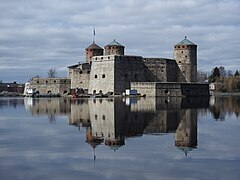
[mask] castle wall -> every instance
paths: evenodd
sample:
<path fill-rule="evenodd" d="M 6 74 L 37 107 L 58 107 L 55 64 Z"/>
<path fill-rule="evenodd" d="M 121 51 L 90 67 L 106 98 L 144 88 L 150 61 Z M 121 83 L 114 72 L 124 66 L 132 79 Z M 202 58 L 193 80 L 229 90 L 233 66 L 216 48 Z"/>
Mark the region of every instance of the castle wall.
<path fill-rule="evenodd" d="M 166 82 L 167 80 L 166 76 L 167 72 L 167 69 L 166 60 L 165 60 L 161 58 L 145 58 L 143 59 L 144 63 L 145 67 L 146 67 L 145 71 L 146 81 L 149 82 Z"/>
<path fill-rule="evenodd" d="M 35 89 L 35 92 L 39 92 L 39 94 L 45 94 L 50 92 L 53 94 L 61 94 L 68 93 L 70 92 L 71 80 L 72 79 L 66 78 L 32 78 L 34 79 L 30 81 L 30 88 Z"/>
<path fill-rule="evenodd" d="M 108 56 L 101 56 L 93 57 L 92 62 L 90 77 L 89 93 L 93 93 L 94 92 L 98 93 L 101 92 L 105 94 L 106 93 L 111 92 L 117 94 L 121 94 L 126 91 L 124 90 L 130 88 L 130 83 L 133 81 L 145 81 L 144 68 L 142 61 L 142 57 L 138 56 L 122 56 L 110 55 Z"/>
<path fill-rule="evenodd" d="M 109 56 L 96 56 L 92 58 L 91 72 L 90 74 L 89 93 L 91 94 L 103 92 L 102 93 L 114 92 L 114 82 L 115 84 L 114 78 L 114 74 L 115 64 L 114 59 L 115 61 L 115 56 L 113 55 Z"/>
<path fill-rule="evenodd" d="M 71 89 L 75 89 L 77 88 L 87 90 L 89 89 L 89 83 L 91 67 L 90 64 L 86 63 L 82 64 L 80 64 L 75 66 L 69 67 L 68 68 L 68 78 L 70 78 L 72 83 L 71 84 Z"/>
<path fill-rule="evenodd" d="M 134 81 L 140 82 L 145 81 L 144 67 L 142 57 L 138 56 L 115 56 L 115 74 L 114 72 L 115 78 L 115 82 L 114 92 L 120 94 L 122 94 L 126 89 L 130 89 L 130 83 Z"/>
<path fill-rule="evenodd" d="M 173 83 L 169 82 L 165 83 L 157 82 L 132 82 L 131 85 L 131 89 L 134 89 L 138 91 L 138 93 L 143 94 L 141 95 L 145 94 L 147 96 L 164 96 L 168 97 L 169 96 L 209 96 L 209 88 L 208 84 L 187 83 Z"/>

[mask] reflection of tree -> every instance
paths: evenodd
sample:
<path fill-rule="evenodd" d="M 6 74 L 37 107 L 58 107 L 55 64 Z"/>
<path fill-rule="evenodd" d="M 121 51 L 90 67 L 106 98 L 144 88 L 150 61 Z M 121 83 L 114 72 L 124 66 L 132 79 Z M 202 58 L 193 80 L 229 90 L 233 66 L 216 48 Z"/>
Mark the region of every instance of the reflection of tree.
<path fill-rule="evenodd" d="M 217 119 L 215 120 L 219 119 L 220 115 L 220 113 L 221 113 L 219 108 L 213 107 L 209 109 L 212 111 L 214 119 Z"/>
<path fill-rule="evenodd" d="M 49 122 L 51 123 L 55 123 L 56 122 L 56 118 L 54 114 L 49 114 L 48 117 Z"/>
<path fill-rule="evenodd" d="M 236 115 L 237 118 L 240 112 L 240 97 L 236 96 L 232 96 L 230 97 L 212 97 L 214 102 L 214 103 L 210 105 L 209 109 L 210 111 L 213 115 L 214 119 L 222 121 L 224 121 L 227 115 L 232 115 L 232 114 Z"/>

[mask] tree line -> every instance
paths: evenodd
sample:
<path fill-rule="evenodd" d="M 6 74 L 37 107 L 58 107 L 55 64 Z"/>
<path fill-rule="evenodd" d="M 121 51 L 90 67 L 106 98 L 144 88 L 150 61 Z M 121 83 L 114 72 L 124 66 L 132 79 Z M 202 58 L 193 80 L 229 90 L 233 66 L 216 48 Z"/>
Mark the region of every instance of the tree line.
<path fill-rule="evenodd" d="M 216 85 L 216 91 L 221 92 L 240 92 L 240 71 L 238 70 L 237 70 L 234 72 L 230 71 L 232 70 L 227 70 L 222 66 L 218 67 L 213 68 L 210 74 L 206 72 L 201 72 L 203 71 L 198 72 L 198 81 L 201 82 L 215 83 Z"/>

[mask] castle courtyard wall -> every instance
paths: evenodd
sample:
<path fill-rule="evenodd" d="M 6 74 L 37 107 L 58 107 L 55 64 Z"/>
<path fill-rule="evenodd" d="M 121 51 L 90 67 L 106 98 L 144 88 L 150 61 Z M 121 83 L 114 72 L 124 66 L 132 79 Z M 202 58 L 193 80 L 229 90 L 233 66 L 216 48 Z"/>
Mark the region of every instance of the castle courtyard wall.
<path fill-rule="evenodd" d="M 156 82 L 132 82 L 131 85 L 131 89 L 137 90 L 140 94 L 148 96 L 157 96 L 155 97 L 163 96 L 167 97 L 174 96 L 209 96 L 209 86 L 208 84 L 188 83 L 167 82 L 166 83 Z"/>
<path fill-rule="evenodd" d="M 60 94 L 69 93 L 70 91 L 71 83 L 71 79 L 67 78 L 32 78 L 34 79 L 30 81 L 30 88 L 35 89 L 35 92 L 37 92 L 40 94 L 46 94 L 51 92 L 53 94 Z"/>
<path fill-rule="evenodd" d="M 75 89 L 77 88 L 85 90 L 87 92 L 88 88 L 89 90 L 89 86 L 90 74 L 91 68 L 90 64 L 86 63 L 82 64 L 81 64 L 73 66 L 68 67 L 68 78 L 72 79 L 71 80 L 71 89 Z"/>

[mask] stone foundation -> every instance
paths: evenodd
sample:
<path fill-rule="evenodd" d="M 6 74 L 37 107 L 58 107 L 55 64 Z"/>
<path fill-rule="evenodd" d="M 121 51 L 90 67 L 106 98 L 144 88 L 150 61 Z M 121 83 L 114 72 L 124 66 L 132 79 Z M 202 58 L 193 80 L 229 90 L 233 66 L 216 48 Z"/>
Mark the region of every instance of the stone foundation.
<path fill-rule="evenodd" d="M 156 82 L 132 82 L 131 85 L 131 89 L 137 90 L 141 95 L 152 96 L 157 96 L 155 97 L 162 96 L 168 97 L 177 96 L 209 96 L 209 86 L 208 84 L 188 83 L 167 82 L 166 83 Z"/>

